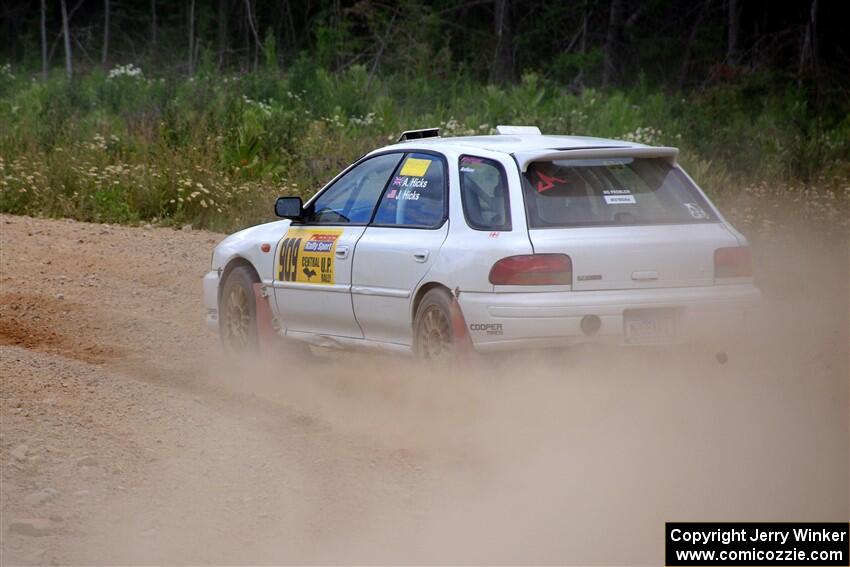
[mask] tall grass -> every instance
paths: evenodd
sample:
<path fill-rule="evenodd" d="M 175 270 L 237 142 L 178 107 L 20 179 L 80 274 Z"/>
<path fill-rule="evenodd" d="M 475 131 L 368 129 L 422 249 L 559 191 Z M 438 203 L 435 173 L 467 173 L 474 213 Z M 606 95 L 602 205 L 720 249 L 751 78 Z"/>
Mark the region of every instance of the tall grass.
<path fill-rule="evenodd" d="M 794 90 L 775 94 L 751 85 L 719 85 L 684 96 L 666 94 L 646 86 L 606 94 L 589 88 L 575 95 L 530 74 L 514 87 L 502 88 L 479 84 L 460 77 L 373 76 L 361 65 L 333 74 L 302 57 L 285 74 L 269 68 L 242 75 L 220 74 L 208 66 L 193 78 L 162 77 L 131 65 L 89 73 L 70 82 L 57 75 L 44 80 L 6 66 L 0 67 L 0 211 L 104 222 L 130 223 L 149 222 L 230 230 L 268 219 L 274 197 L 286 194 L 308 197 L 339 170 L 365 152 L 385 144 L 403 130 L 438 125 L 446 136 L 491 133 L 496 124 L 536 124 L 543 132 L 608 137 L 680 147 L 682 164 L 746 231 L 772 230 L 763 212 L 778 203 L 797 204 L 797 214 L 845 226 L 850 177 L 850 118 L 838 112 L 823 113 Z"/>

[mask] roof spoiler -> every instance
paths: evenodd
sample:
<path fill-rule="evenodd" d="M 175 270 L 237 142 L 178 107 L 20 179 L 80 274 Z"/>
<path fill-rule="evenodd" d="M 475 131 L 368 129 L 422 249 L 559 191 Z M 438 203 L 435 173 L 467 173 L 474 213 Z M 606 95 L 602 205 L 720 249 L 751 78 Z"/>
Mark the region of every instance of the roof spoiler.
<path fill-rule="evenodd" d="M 541 135 L 540 129 L 536 126 L 501 125 L 497 125 L 496 130 L 499 135 Z"/>
<path fill-rule="evenodd" d="M 397 140 L 396 143 L 418 139 L 427 138 L 438 137 L 440 136 L 440 132 L 439 128 L 426 128 L 424 129 L 412 130 L 404 131 Z"/>
<path fill-rule="evenodd" d="M 624 147 L 620 147 L 561 150 L 541 150 L 516 152 L 514 156 L 522 172 L 527 171 L 528 166 L 531 162 L 591 158 L 612 158 L 629 157 L 652 158 L 665 158 L 674 166 L 678 153 L 678 148 L 670 147 Z"/>

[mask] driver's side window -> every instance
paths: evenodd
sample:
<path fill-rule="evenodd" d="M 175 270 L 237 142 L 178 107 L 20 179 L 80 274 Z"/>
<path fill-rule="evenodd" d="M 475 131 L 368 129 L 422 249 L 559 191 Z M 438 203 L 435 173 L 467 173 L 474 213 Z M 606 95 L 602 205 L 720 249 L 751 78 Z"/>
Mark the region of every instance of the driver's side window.
<path fill-rule="evenodd" d="M 377 202 L 392 173 L 402 157 L 402 152 L 377 156 L 366 160 L 356 166 L 341 177 L 312 203 L 306 212 L 306 224 L 366 224 L 370 221 Z"/>

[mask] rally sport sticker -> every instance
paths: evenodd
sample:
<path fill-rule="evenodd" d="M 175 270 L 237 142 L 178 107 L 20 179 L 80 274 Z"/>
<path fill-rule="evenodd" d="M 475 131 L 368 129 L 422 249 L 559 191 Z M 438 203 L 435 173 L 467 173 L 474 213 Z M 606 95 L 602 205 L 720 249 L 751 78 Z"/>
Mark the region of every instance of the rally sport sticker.
<path fill-rule="evenodd" d="M 299 228 L 290 228 L 278 245 L 277 252 L 276 271 L 277 281 L 325 285 L 334 285 L 334 269 L 335 251 L 338 240 L 343 231 L 339 229 L 318 230 Z"/>

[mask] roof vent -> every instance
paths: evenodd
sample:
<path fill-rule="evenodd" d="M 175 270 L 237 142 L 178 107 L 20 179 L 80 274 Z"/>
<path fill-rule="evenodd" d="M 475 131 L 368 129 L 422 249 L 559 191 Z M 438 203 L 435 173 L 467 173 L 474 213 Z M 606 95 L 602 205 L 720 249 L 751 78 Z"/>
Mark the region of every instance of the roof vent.
<path fill-rule="evenodd" d="M 539 128 L 535 126 L 524 126 L 502 125 L 498 125 L 496 128 L 499 135 L 541 135 L 541 132 Z"/>
<path fill-rule="evenodd" d="M 440 135 L 439 128 L 425 128 L 427 129 L 412 130 L 404 131 L 397 140 L 397 144 L 399 142 L 414 140 L 417 139 L 437 137 Z"/>

